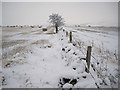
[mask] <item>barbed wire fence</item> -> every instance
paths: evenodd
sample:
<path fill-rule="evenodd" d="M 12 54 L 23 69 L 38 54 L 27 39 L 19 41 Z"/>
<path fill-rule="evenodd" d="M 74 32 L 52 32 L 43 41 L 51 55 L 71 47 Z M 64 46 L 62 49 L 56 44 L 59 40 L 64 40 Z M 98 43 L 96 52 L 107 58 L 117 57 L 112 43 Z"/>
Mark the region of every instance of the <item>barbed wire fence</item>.
<path fill-rule="evenodd" d="M 113 88 L 115 87 L 112 86 L 113 82 L 116 83 L 115 81 L 118 81 L 117 80 L 113 75 L 112 77 L 116 80 L 114 81 L 112 80 L 111 80 L 110 76 L 103 74 L 102 73 L 104 70 L 107 74 L 108 73 L 107 70 L 107 64 L 106 62 L 106 67 L 104 68 L 103 69 L 102 65 L 99 65 L 99 70 L 98 67 L 95 66 L 94 64 L 96 64 L 98 66 L 98 64 L 104 64 L 103 63 L 103 59 L 101 63 L 99 63 L 97 57 L 96 59 L 94 52 L 92 55 L 91 53 L 91 58 L 92 62 L 91 60 L 90 65 L 92 69 L 89 70 L 90 75 L 91 75 L 95 82 L 95 86 L 96 84 L 97 88 L 100 88 L 101 85 L 100 84 L 101 84 L 108 85 L 105 80 L 106 77 L 108 77 L 110 81 L 110 87 Z M 84 57 L 88 56 L 86 55 L 87 49 L 87 48 L 89 45 L 87 45 L 83 42 L 77 37 L 73 36 L 75 35 L 73 33 L 71 38 L 71 34 L 70 32 L 70 37 L 68 38 L 70 38 L 70 42 L 73 43 L 75 47 L 77 47 L 84 56 Z M 99 77 L 102 81 L 103 82 L 99 84 L 98 82 L 97 84 L 96 79 L 92 72 L 95 72 L 97 76 L 98 79 Z M 64 32 L 66 33 L 66 37 L 68 37 L 69 36 L 68 31 Z M 90 46 L 93 48 L 94 47 L 94 43 L 92 40 L 92 44 Z M 72 37 L 72 42 L 71 40 Z M 83 58 L 85 59 L 87 58 Z"/>

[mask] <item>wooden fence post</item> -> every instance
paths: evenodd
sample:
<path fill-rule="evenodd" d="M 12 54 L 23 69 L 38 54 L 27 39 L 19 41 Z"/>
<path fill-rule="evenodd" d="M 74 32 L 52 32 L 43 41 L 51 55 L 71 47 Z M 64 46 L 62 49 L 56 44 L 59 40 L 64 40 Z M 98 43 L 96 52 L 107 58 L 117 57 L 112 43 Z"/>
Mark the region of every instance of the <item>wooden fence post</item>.
<path fill-rule="evenodd" d="M 70 44 L 72 41 L 72 32 L 70 30 L 70 38 L 69 36 L 70 40 Z"/>
<path fill-rule="evenodd" d="M 68 32 L 66 30 L 66 38 L 68 36 Z"/>
<path fill-rule="evenodd" d="M 88 68 L 87 66 L 87 71 L 85 72 L 89 73 L 90 65 L 91 53 L 91 51 L 92 47 L 90 46 L 88 46 L 87 49 L 86 61 Z"/>

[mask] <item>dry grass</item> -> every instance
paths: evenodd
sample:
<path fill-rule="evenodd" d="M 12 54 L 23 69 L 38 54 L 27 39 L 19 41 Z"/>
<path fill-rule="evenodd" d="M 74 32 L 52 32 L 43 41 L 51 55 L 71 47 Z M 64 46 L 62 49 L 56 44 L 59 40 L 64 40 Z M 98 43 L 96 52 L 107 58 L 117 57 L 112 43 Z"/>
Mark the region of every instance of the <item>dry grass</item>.
<path fill-rule="evenodd" d="M 6 59 L 13 56 L 18 53 L 24 52 L 26 50 L 26 46 L 21 46 L 17 47 L 11 50 L 7 50 L 9 51 L 2 54 L 2 59 Z"/>
<path fill-rule="evenodd" d="M 2 48 L 5 48 L 13 46 L 18 44 L 22 44 L 26 42 L 26 40 L 15 40 L 11 41 L 3 41 L 2 44 Z"/>
<path fill-rule="evenodd" d="M 33 44 L 48 44 L 50 42 L 47 40 L 39 40 L 32 43 Z"/>
<path fill-rule="evenodd" d="M 16 47 L 13 49 L 5 53 L 3 53 L 2 58 L 2 67 L 5 67 L 3 68 L 8 67 L 9 67 L 13 64 L 17 64 L 15 63 L 19 64 L 17 63 L 22 64 L 25 62 L 24 58 L 26 58 L 26 53 L 30 52 L 29 51 L 28 47 L 26 46 L 19 46 L 17 47 Z M 16 57 L 20 57 L 21 58 L 16 58 Z"/>
<path fill-rule="evenodd" d="M 38 45 L 38 43 L 41 48 L 43 47 L 46 48 L 51 48 L 52 46 L 48 40 L 39 40 L 32 43 L 34 45 Z"/>

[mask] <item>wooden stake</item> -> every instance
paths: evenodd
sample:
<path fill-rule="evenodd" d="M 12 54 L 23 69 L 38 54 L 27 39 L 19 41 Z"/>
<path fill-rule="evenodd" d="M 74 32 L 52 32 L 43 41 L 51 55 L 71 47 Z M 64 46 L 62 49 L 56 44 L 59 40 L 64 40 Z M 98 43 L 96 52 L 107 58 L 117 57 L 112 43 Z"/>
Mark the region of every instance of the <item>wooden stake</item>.
<path fill-rule="evenodd" d="M 90 46 L 88 46 L 87 49 L 86 62 L 88 67 L 86 72 L 89 73 L 90 65 L 91 55 L 91 51 L 92 47 Z"/>
<path fill-rule="evenodd" d="M 66 38 L 68 36 L 68 32 L 66 30 Z"/>
<path fill-rule="evenodd" d="M 72 41 L 72 32 L 70 30 L 70 44 Z"/>

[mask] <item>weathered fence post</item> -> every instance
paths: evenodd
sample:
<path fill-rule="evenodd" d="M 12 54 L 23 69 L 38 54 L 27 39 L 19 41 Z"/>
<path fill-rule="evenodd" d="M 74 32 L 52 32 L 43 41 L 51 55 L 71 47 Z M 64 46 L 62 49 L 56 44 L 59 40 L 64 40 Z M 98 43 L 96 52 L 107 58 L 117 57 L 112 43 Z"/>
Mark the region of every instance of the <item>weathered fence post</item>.
<path fill-rule="evenodd" d="M 72 41 L 72 32 L 70 30 L 70 38 L 69 36 L 70 40 L 70 44 Z"/>
<path fill-rule="evenodd" d="M 89 73 L 90 65 L 91 53 L 91 51 L 92 47 L 90 46 L 88 46 L 87 49 L 86 62 L 88 67 L 86 72 Z"/>
<path fill-rule="evenodd" d="M 66 38 L 68 36 L 68 32 L 66 30 Z"/>

